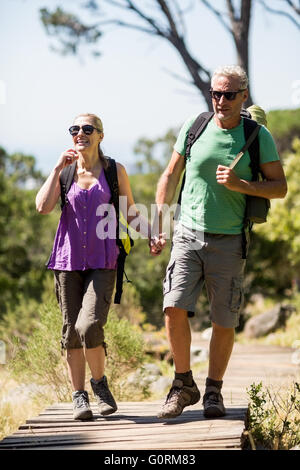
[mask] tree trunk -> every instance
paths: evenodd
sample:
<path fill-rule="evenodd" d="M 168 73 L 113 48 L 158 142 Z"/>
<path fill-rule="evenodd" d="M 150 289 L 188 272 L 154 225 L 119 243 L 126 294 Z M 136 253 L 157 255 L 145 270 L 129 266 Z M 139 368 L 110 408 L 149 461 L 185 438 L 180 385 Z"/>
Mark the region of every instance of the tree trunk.
<path fill-rule="evenodd" d="M 237 19 L 235 15 L 233 10 L 230 11 L 230 15 L 232 28 L 232 34 L 236 48 L 238 65 L 240 65 L 246 72 L 249 78 L 249 32 L 251 20 L 252 6 L 252 0 L 242 0 L 241 7 L 240 18 Z M 253 104 L 253 102 L 249 84 L 249 96 L 247 101 L 244 105 L 247 107 Z"/>

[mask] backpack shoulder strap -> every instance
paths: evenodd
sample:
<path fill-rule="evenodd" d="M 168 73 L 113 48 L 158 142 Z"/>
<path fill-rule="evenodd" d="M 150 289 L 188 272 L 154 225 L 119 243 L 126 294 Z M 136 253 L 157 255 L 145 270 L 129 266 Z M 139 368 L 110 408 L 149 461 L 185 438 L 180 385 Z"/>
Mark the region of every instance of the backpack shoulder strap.
<path fill-rule="evenodd" d="M 119 189 L 117 171 L 116 161 L 113 159 L 109 157 L 105 157 L 108 163 L 107 168 L 104 168 L 106 179 L 111 191 L 111 201 L 114 205 L 116 209 L 119 207 Z"/>
<path fill-rule="evenodd" d="M 117 225 L 116 228 L 116 240 L 118 245 L 121 246 L 121 244 L 118 236 L 119 232 L 119 190 L 117 170 L 116 161 L 109 157 L 105 157 L 107 161 L 107 166 L 104 170 L 107 182 L 111 192 L 111 197 L 110 201 L 114 206 L 116 214 Z"/>
<path fill-rule="evenodd" d="M 242 108 L 240 114 L 240 116 L 245 118 L 252 119 L 251 113 L 246 109 Z"/>
<path fill-rule="evenodd" d="M 61 211 L 67 202 L 67 200 L 66 196 L 72 184 L 74 177 L 76 169 L 77 162 L 76 161 L 69 165 L 62 170 L 60 175 L 61 197 Z"/>
<path fill-rule="evenodd" d="M 210 121 L 214 114 L 213 112 L 204 112 L 199 115 L 198 116 L 194 122 L 189 130 L 187 138 L 187 143 L 185 157 L 186 161 L 190 156 L 191 148 L 192 146 L 200 136 L 207 125 L 209 121 Z"/>
<path fill-rule="evenodd" d="M 108 163 L 107 168 L 104 169 L 107 182 L 110 188 L 111 192 L 111 198 L 110 202 L 114 205 L 116 213 L 117 222 L 116 233 L 116 242 L 120 249 L 117 262 L 116 283 L 114 302 L 116 304 L 120 304 L 121 299 L 123 290 L 123 278 L 125 261 L 127 254 L 119 237 L 119 190 L 117 170 L 116 161 L 109 157 L 105 157 Z"/>
<path fill-rule="evenodd" d="M 252 143 L 256 138 L 258 134 L 260 129 L 260 125 L 257 125 L 254 129 L 250 136 L 246 141 L 242 148 L 235 158 L 231 163 L 229 166 L 229 168 L 233 169 L 235 166 L 243 156 L 247 150 L 248 150 Z"/>
<path fill-rule="evenodd" d="M 189 130 L 187 137 L 187 142 L 185 156 L 185 161 L 190 158 L 191 147 L 196 141 L 204 130 L 208 123 L 210 121 L 214 114 L 213 112 L 204 112 L 199 114 Z M 184 187 L 185 181 L 185 171 L 184 173 L 178 199 L 178 205 L 182 204 L 181 203 L 182 192 Z M 174 218 L 177 218 L 178 214 L 177 210 Z"/>
<path fill-rule="evenodd" d="M 254 181 L 258 179 L 260 172 L 261 174 L 260 167 L 260 152 L 259 145 L 258 132 L 257 135 L 249 147 L 248 150 L 250 157 L 250 161 L 251 159 L 250 165 L 252 173 L 252 178 Z M 244 117 L 244 127 L 245 141 L 247 142 L 253 132 L 259 125 L 257 122 L 251 119 Z"/>
<path fill-rule="evenodd" d="M 250 119 L 252 118 L 241 114 L 244 119 L 244 129 L 245 141 L 247 142 L 252 134 L 259 128 L 255 138 L 249 146 L 248 150 L 250 158 L 250 166 L 252 173 L 252 181 L 258 180 L 260 171 L 260 152 L 258 134 L 259 130 L 261 126 L 254 120 Z M 244 225 L 242 233 L 242 258 L 245 259 L 247 258 L 247 248 L 249 244 L 249 234 L 252 229 L 253 224 L 246 220 L 246 217 L 244 220 Z M 247 197 L 246 199 L 246 205 L 247 203 Z"/>

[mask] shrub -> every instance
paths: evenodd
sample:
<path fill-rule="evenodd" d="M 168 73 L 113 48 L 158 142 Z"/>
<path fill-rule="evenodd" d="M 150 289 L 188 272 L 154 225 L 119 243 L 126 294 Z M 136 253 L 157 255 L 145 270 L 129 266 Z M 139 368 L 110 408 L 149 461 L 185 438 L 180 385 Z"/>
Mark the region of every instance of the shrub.
<path fill-rule="evenodd" d="M 16 378 L 27 383 L 32 382 L 49 387 L 54 391 L 55 397 L 58 401 L 62 401 L 69 400 L 71 389 L 69 383 L 65 362 L 63 361 L 59 346 L 61 333 L 61 314 L 54 298 L 39 307 L 39 321 L 31 336 L 27 340 L 25 347 L 21 345 L 19 338 L 14 338 L 15 352 L 14 356 L 8 365 Z"/>
<path fill-rule="evenodd" d="M 295 446 L 300 444 L 300 383 L 294 382 L 284 390 L 276 391 L 272 391 L 267 387 L 263 387 L 262 382 L 258 384 L 253 383 L 247 391 L 250 399 L 249 410 L 248 433 L 252 449 L 261 448 L 275 450 L 287 450 Z"/>
<path fill-rule="evenodd" d="M 133 391 L 126 383 L 126 377 L 132 371 L 142 366 L 146 359 L 144 342 L 142 336 L 137 327 L 134 328 L 126 318 L 119 319 L 114 309 L 111 309 L 105 329 L 106 342 L 108 346 L 108 354 L 106 364 L 106 374 L 113 393 L 117 399 L 132 399 L 133 396 L 141 398 L 148 395 L 148 391 L 143 388 L 139 388 L 139 384 L 135 384 Z"/>
<path fill-rule="evenodd" d="M 61 314 L 56 301 L 54 297 L 39 308 L 39 321 L 32 334 L 28 339 L 24 347 L 19 339 L 15 337 L 13 358 L 9 364 L 10 369 L 15 377 L 25 383 L 35 383 L 42 386 L 38 389 L 41 398 L 49 394 L 49 388 L 54 395 L 54 399 L 58 401 L 70 401 L 71 389 L 68 376 L 66 363 L 62 356 L 60 348 L 61 326 Z M 127 374 L 134 369 L 142 365 L 145 359 L 143 342 L 140 332 L 131 325 L 127 319 L 119 319 L 112 308 L 105 328 L 108 347 L 108 355 L 106 365 L 106 372 L 111 388 L 115 394 L 117 399 L 126 398 L 122 385 Z M 140 393 L 138 385 L 135 390 L 130 392 L 131 394 Z"/>
<path fill-rule="evenodd" d="M 276 142 L 279 153 L 291 150 L 291 143 L 295 137 L 299 136 L 300 130 L 300 108 L 296 109 L 280 110 L 274 110 L 269 112 L 267 116 L 268 124 L 268 128 L 272 134 Z"/>

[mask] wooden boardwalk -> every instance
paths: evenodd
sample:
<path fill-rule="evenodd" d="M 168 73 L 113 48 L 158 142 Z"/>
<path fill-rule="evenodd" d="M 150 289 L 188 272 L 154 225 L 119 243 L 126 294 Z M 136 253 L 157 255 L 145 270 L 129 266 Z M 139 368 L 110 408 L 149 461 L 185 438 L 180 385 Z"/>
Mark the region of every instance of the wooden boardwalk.
<path fill-rule="evenodd" d="M 94 421 L 78 422 L 72 419 L 71 403 L 62 403 L 51 406 L 42 412 L 39 416 L 28 419 L 13 435 L 7 437 L 0 442 L 0 450 L 9 449 L 43 449 L 60 450 L 69 449 L 86 450 L 90 449 L 99 450 L 219 450 L 242 450 L 244 432 L 248 406 L 246 389 L 252 383 L 262 381 L 266 385 L 283 385 L 299 375 L 299 366 L 293 364 L 291 358 L 292 350 L 285 348 L 261 346 L 245 346 L 236 344 L 224 381 L 223 394 L 227 412 L 225 418 L 205 420 L 201 402 L 191 407 L 186 408 L 181 416 L 173 420 L 158 420 L 156 415 L 163 401 L 149 402 L 120 402 L 118 410 L 115 414 L 105 418 L 97 414 L 96 404 L 92 403 L 92 409 L 94 413 Z M 202 393 L 206 370 L 195 378 Z"/>
<path fill-rule="evenodd" d="M 137 450 L 162 449 L 240 449 L 246 409 L 245 404 L 241 406 L 230 406 L 226 418 L 214 420 L 206 420 L 200 407 L 196 405 L 187 409 L 181 416 L 173 420 L 163 421 L 156 418 L 156 414 L 162 402 L 121 402 L 117 413 L 109 417 L 104 418 L 97 414 L 97 406 L 92 403 L 92 409 L 95 414 L 95 420 L 87 422 L 75 422 L 72 417 L 71 404 L 60 404 L 49 407 L 37 417 L 29 419 L 15 434 L 4 439 L 0 444 L 0 449 L 60 449 Z"/>

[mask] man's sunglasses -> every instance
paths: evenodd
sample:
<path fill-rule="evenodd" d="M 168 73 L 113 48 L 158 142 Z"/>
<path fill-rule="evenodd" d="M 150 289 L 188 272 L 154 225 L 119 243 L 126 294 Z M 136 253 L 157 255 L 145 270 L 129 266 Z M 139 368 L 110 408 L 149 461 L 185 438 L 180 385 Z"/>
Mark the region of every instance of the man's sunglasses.
<path fill-rule="evenodd" d="M 226 100 L 231 101 L 235 100 L 237 94 L 243 91 L 245 91 L 245 89 L 239 90 L 238 91 L 224 92 L 217 91 L 210 89 L 210 93 L 213 99 L 219 101 L 223 95 L 225 96 Z"/>
<path fill-rule="evenodd" d="M 91 135 L 95 128 L 98 132 L 102 132 L 101 130 L 91 125 L 87 125 L 89 124 L 81 126 L 75 125 L 74 125 L 69 128 L 69 131 L 72 136 L 76 136 L 79 132 L 81 128 L 82 129 L 85 135 Z"/>

